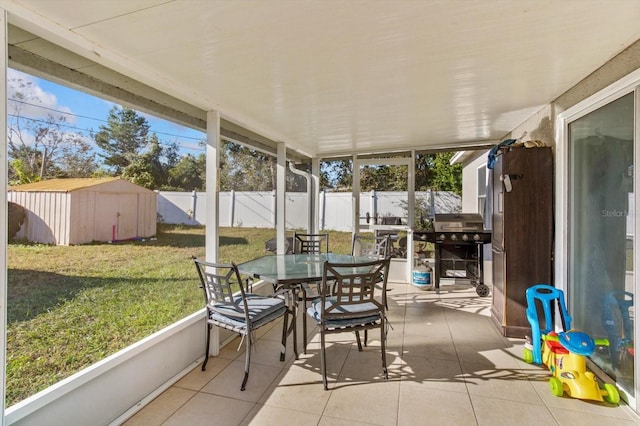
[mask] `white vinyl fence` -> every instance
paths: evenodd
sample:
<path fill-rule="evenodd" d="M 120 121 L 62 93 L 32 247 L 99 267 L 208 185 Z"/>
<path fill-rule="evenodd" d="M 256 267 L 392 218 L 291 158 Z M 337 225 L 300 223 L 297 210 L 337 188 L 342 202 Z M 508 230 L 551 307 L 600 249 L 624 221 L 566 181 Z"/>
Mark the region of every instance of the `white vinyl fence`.
<path fill-rule="evenodd" d="M 276 192 L 248 192 L 232 191 L 219 193 L 220 227 L 242 227 L 275 228 Z M 193 225 L 205 225 L 206 211 L 205 192 L 171 192 L 159 191 L 157 203 L 158 221 L 162 223 Z M 320 229 L 325 230 L 352 231 L 352 194 L 348 192 L 321 192 L 320 197 Z M 407 210 L 407 192 L 379 192 L 360 193 L 360 219 L 364 224 L 367 213 L 372 217 L 398 217 L 406 222 Z M 416 204 L 421 203 L 426 207 L 430 214 L 458 212 L 461 207 L 461 198 L 452 192 L 433 192 L 415 192 Z M 286 229 L 305 229 L 308 222 L 308 214 L 307 193 L 290 192 L 286 193 Z"/>

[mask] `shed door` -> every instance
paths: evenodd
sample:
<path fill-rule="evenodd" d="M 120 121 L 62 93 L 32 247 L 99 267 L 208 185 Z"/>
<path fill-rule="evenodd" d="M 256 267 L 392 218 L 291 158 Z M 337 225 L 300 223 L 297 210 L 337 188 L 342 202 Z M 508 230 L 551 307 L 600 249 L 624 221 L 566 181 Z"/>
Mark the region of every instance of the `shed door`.
<path fill-rule="evenodd" d="M 138 198 L 137 194 L 101 194 L 97 197 L 96 232 L 96 240 L 100 241 L 123 240 L 137 237 L 138 203 Z"/>

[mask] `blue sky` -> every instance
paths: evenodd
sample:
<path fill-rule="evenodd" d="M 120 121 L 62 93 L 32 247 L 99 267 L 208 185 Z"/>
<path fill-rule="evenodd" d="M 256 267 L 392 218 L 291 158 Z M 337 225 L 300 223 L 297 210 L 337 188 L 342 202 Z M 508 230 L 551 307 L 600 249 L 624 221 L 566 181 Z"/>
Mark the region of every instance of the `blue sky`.
<path fill-rule="evenodd" d="M 9 100 L 8 107 L 8 114 L 16 113 L 16 108 L 20 108 L 20 116 L 36 119 L 44 117 L 49 113 L 62 113 L 67 119 L 66 131 L 81 134 L 86 140 L 90 142 L 90 131 L 98 131 L 100 126 L 105 124 L 109 111 L 115 104 L 109 101 L 83 93 L 25 73 L 10 69 L 8 76 L 8 96 L 10 100 L 17 91 L 26 94 L 28 99 L 34 99 L 21 104 Z M 202 132 L 187 128 L 165 120 L 160 119 L 144 113 L 139 113 L 147 119 L 151 132 L 155 132 L 160 140 L 161 144 L 177 141 L 181 148 L 181 153 L 196 155 L 204 152 L 204 148 L 198 146 L 198 141 L 205 139 L 206 135 Z"/>

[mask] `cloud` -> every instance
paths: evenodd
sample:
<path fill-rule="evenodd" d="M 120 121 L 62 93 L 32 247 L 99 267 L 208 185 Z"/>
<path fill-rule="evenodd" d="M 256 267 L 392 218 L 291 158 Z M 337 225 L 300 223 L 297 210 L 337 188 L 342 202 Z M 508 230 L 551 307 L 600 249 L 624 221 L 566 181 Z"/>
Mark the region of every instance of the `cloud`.
<path fill-rule="evenodd" d="M 57 96 L 51 92 L 47 92 L 39 86 L 39 80 L 34 77 L 16 70 L 8 69 L 7 80 L 8 113 L 20 115 L 25 118 L 44 118 L 51 114 L 55 116 L 64 116 L 67 123 L 71 124 L 75 123 L 75 118 L 70 108 L 58 104 Z"/>

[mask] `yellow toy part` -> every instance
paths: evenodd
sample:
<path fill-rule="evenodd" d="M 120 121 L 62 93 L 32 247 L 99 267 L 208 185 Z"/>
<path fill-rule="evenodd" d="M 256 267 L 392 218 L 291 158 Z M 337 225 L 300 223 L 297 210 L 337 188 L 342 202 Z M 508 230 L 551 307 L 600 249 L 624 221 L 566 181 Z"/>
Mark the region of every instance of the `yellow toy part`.
<path fill-rule="evenodd" d="M 550 380 L 550 388 L 552 393 L 557 396 L 562 396 L 565 392 L 571 397 L 581 399 L 604 401 L 614 404 L 619 403 L 619 393 L 614 385 L 607 383 L 603 384 L 602 389 L 598 384 L 595 375 L 586 369 L 586 356 L 568 350 L 562 343 L 567 344 L 566 341 L 577 341 L 580 348 L 584 348 L 588 345 L 594 346 L 594 342 L 584 333 L 574 330 L 559 334 L 552 332 L 542 336 L 544 343 L 542 357 L 542 361 L 549 369 L 553 376 Z M 596 342 L 601 345 L 608 343 L 605 338 Z M 590 339 L 591 343 L 584 343 L 584 339 Z"/>

